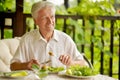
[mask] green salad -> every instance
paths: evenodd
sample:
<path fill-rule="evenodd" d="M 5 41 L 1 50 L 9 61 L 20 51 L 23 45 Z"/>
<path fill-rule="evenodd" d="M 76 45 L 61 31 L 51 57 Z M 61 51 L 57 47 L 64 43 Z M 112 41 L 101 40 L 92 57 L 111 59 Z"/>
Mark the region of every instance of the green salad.
<path fill-rule="evenodd" d="M 40 68 L 38 65 L 34 64 L 32 66 L 33 71 L 34 70 L 43 71 L 47 71 L 51 73 L 56 73 L 60 71 L 63 71 L 64 69 L 64 67 L 57 67 L 47 66 L 45 65 Z"/>
<path fill-rule="evenodd" d="M 72 65 L 74 66 L 70 66 L 70 67 L 66 69 L 66 74 L 76 76 L 91 76 L 96 74 L 96 72 L 90 68 L 88 67 L 84 67 L 86 66 L 82 67 L 78 65 Z"/>
<path fill-rule="evenodd" d="M 65 70 L 64 69 L 64 67 L 48 67 L 48 71 L 52 73 L 56 73 L 57 72 Z"/>

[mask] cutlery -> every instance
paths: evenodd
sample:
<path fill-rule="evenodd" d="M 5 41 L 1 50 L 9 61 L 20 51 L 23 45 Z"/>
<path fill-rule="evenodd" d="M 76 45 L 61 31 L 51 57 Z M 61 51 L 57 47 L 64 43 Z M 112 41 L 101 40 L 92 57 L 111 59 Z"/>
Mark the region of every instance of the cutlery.
<path fill-rule="evenodd" d="M 40 63 L 42 64 L 46 64 L 52 61 L 50 60 Z"/>

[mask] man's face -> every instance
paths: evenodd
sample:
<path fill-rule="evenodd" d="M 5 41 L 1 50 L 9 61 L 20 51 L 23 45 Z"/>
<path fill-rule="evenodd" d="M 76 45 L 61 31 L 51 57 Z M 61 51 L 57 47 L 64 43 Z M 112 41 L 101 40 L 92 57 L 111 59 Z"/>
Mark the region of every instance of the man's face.
<path fill-rule="evenodd" d="M 51 8 L 47 7 L 45 8 L 44 8 L 39 11 L 38 12 L 38 16 L 35 20 L 35 24 L 39 26 L 40 31 L 48 31 L 46 32 L 53 31 L 54 30 L 55 22 L 55 13 Z"/>

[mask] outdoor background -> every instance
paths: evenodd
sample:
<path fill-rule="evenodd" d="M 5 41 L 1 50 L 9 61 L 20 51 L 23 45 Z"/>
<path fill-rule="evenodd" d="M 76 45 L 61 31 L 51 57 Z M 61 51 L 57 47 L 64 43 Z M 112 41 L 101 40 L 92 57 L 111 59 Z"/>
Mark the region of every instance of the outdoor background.
<path fill-rule="evenodd" d="M 109 73 L 109 64 L 108 64 L 110 56 L 111 57 L 113 57 L 113 77 L 118 78 L 118 68 L 119 62 L 118 64 L 119 54 L 119 37 L 118 33 L 120 32 L 120 20 L 119 20 L 115 22 L 114 31 L 114 53 L 112 54 L 109 49 L 110 41 L 110 21 L 106 20 L 104 26 L 105 27 L 101 26 L 101 21 L 97 20 L 96 21 L 96 16 L 120 16 L 120 0 L 80 0 L 80 3 L 76 3 L 79 1 L 77 0 L 69 0 L 69 2 L 68 6 L 64 6 L 64 1 L 62 0 L 47 0 L 53 2 L 56 6 L 57 11 L 56 12 L 56 16 L 57 14 L 62 15 L 81 15 L 83 16 L 85 21 L 85 25 L 82 25 L 82 20 L 76 20 L 78 21 L 71 19 L 72 18 L 67 19 L 67 26 L 68 24 L 70 27 L 69 26 L 66 30 L 66 33 L 71 36 L 72 39 L 73 37 L 73 28 L 70 25 L 74 26 L 75 28 L 75 38 L 74 40 L 80 52 L 81 52 L 81 48 L 80 45 L 85 44 L 85 50 L 84 52 L 86 56 L 89 60 L 91 60 L 90 49 L 91 40 L 94 44 L 94 65 L 93 63 L 94 69 L 98 72 L 100 72 L 100 52 L 103 51 L 104 53 L 104 74 L 108 75 Z M 0 12 L 15 12 L 16 10 L 16 6 L 15 0 L 0 0 Z M 30 14 L 31 10 L 31 7 L 34 2 L 41 1 L 39 0 L 24 0 L 24 14 Z M 32 19 L 33 18 L 27 18 L 26 22 L 27 26 L 26 32 L 34 29 L 34 23 Z M 12 30 L 10 29 L 5 29 L 4 32 L 4 38 L 12 38 Z M 64 20 L 60 19 L 56 21 L 56 29 L 63 30 L 63 21 Z M 105 32 L 104 33 L 102 36 L 102 37 L 104 40 L 104 47 L 101 40 L 101 30 Z M 93 36 L 91 36 L 91 29 L 92 31 L 94 27 L 94 31 L 95 31 Z M 89 16 L 94 16 L 94 18 L 89 18 Z"/>

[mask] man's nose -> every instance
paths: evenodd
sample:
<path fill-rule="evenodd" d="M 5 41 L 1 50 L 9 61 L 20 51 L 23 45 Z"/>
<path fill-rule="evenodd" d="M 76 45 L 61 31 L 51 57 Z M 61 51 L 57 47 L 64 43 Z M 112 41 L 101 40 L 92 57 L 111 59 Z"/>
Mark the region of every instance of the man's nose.
<path fill-rule="evenodd" d="M 48 21 L 49 23 L 53 23 L 52 17 L 51 19 L 49 16 Z"/>

